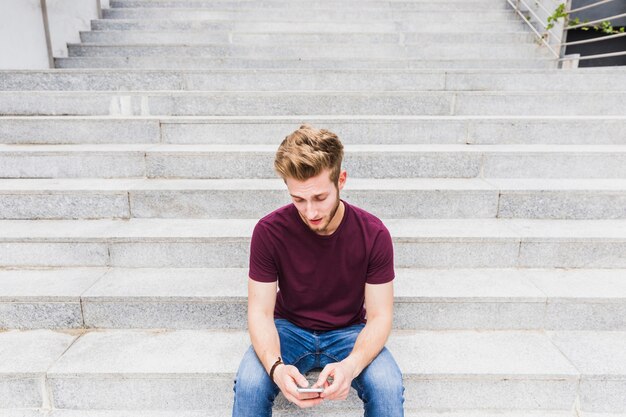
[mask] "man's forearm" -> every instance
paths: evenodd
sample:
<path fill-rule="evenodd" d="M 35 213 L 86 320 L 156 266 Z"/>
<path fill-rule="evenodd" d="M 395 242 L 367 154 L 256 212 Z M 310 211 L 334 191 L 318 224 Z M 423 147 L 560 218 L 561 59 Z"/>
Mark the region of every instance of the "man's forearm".
<path fill-rule="evenodd" d="M 280 355 L 280 339 L 273 318 L 267 318 L 265 317 L 259 318 L 258 317 L 251 320 L 249 318 L 249 332 L 254 349 L 261 362 L 268 373 L 270 372 L 272 366 Z"/>
<path fill-rule="evenodd" d="M 355 378 L 372 362 L 384 347 L 391 332 L 392 322 L 392 317 L 380 316 L 372 319 L 368 319 L 367 323 L 359 335 L 352 351 L 348 357 L 342 361 L 351 365 L 354 370 L 353 378 Z"/>

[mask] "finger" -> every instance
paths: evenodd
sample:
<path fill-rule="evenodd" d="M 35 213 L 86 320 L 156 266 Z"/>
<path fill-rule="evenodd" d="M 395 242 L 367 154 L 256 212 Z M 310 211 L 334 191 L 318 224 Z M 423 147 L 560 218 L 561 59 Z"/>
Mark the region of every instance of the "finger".
<path fill-rule="evenodd" d="M 317 399 L 303 400 L 304 401 L 297 400 L 294 402 L 298 407 L 303 408 L 308 408 L 313 407 L 322 403 L 324 399 L 318 398 Z"/>
<path fill-rule="evenodd" d="M 324 393 L 322 393 L 322 398 L 328 399 L 332 399 L 336 398 L 336 393 L 341 390 L 340 389 L 344 380 L 340 375 L 337 375 L 334 381 L 333 380 L 333 384 L 329 384 L 328 388 L 325 388 Z"/>
<path fill-rule="evenodd" d="M 327 382 L 328 377 L 332 374 L 334 370 L 334 367 L 331 363 L 324 368 L 320 374 L 316 383 L 315 384 L 316 387 L 319 387 L 324 386 L 324 383 Z"/>
<path fill-rule="evenodd" d="M 309 385 L 309 383 L 305 376 L 303 375 L 295 368 L 293 373 L 292 376 L 294 380 L 298 385 L 299 386 L 303 388 L 307 388 Z"/>
<path fill-rule="evenodd" d="M 318 398 L 320 397 L 320 393 L 302 393 L 298 392 L 298 394 L 297 398 L 300 400 L 306 400 Z"/>
<path fill-rule="evenodd" d="M 323 399 L 319 397 L 315 397 L 310 399 L 302 399 L 297 397 L 299 396 L 294 396 L 288 393 L 284 393 L 286 399 L 301 408 L 306 408 L 314 406 L 323 402 Z"/>

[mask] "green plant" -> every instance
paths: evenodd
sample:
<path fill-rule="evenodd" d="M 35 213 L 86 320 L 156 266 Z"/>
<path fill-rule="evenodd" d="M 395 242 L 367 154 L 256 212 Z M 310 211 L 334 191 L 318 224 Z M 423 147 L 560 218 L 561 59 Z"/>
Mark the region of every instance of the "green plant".
<path fill-rule="evenodd" d="M 553 28 L 557 21 L 561 18 L 568 22 L 568 26 L 576 26 L 581 24 L 580 19 L 576 18 L 569 21 L 569 12 L 565 12 L 565 3 L 561 3 L 547 19 L 548 24 L 544 36 L 547 36 L 547 31 Z M 586 31 L 592 29 L 607 34 L 616 34 L 625 32 L 625 28 L 623 26 L 618 30 L 614 29 L 610 21 L 602 21 L 600 25 L 588 26 L 586 24 L 589 20 L 587 19 L 582 22 L 584 26 L 580 27 L 580 29 Z"/>

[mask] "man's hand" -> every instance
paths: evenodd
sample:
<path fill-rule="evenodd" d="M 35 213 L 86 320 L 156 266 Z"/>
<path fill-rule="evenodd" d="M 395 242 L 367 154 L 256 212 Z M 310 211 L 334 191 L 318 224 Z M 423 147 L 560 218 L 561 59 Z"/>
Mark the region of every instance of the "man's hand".
<path fill-rule="evenodd" d="M 314 388 L 323 387 L 324 391 L 320 396 L 325 400 L 346 400 L 350 390 L 355 368 L 347 362 L 340 362 L 328 364 L 321 372 L 317 382 L 313 386 Z M 332 385 L 328 381 L 329 376 L 333 378 Z"/>
<path fill-rule="evenodd" d="M 274 373 L 274 380 L 287 400 L 295 404 L 301 408 L 308 408 L 318 405 L 324 401 L 320 398 L 320 393 L 301 393 L 297 392 L 297 386 L 305 388 L 309 385 L 307 380 L 298 370 L 294 365 L 278 365 Z"/>

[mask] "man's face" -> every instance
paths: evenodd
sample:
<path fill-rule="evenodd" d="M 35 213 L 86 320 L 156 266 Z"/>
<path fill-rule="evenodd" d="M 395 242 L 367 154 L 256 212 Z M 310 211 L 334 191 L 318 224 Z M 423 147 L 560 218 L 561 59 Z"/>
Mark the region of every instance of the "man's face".
<path fill-rule="evenodd" d="M 317 176 L 301 181 L 289 177 L 285 181 L 293 202 L 298 211 L 301 218 L 310 229 L 319 234 L 327 234 L 329 225 L 330 225 L 339 207 L 340 202 L 339 192 L 344 186 L 347 176 L 346 171 L 341 171 L 337 186 L 330 179 L 330 170 L 326 169 Z M 336 228 L 335 221 L 332 226 Z"/>

